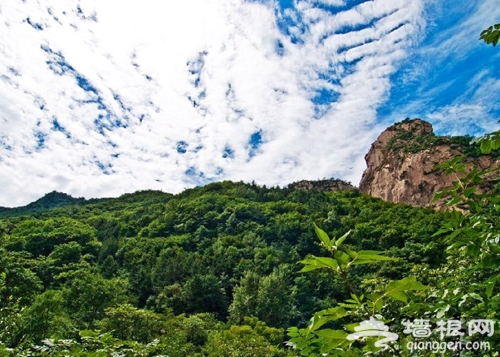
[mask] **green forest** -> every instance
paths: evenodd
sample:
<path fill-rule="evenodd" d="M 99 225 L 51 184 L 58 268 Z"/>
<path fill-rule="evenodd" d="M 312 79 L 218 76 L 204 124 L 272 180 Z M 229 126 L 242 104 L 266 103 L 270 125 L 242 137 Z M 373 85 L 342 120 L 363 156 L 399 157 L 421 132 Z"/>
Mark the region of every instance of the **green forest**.
<path fill-rule="evenodd" d="M 2 334 L 0 338 L 8 348 L 31 351 L 46 338 L 69 339 L 79 344 L 83 334 L 91 332 L 96 344 L 102 338 L 133 342 L 128 348 L 142 348 L 150 354 L 159 351 L 168 356 L 208 355 L 213 356 L 223 355 L 229 346 L 260 355 L 284 355 L 285 329 L 291 326 L 304 326 L 315 312 L 333 306 L 350 296 L 341 280 L 327 272 L 306 276 L 297 272 L 302 268 L 297 262 L 309 254 L 320 255 L 322 250 L 315 236 L 313 222 L 334 236 L 340 236 L 352 229 L 349 241 L 353 249 L 382 249 L 401 260 L 374 266 L 361 266 L 351 272 L 352 279 L 359 283 L 366 279 L 398 279 L 409 273 L 416 264 L 436 268 L 445 261 L 444 244 L 430 238 L 446 215 L 431 210 L 384 202 L 355 191 L 333 192 L 305 191 L 282 188 L 268 188 L 243 183 L 221 182 L 185 191 L 176 196 L 156 191 L 143 191 L 93 203 L 82 202 L 1 220 L 1 262 Z M 48 198 L 55 201 L 63 194 L 51 194 Z M 160 340 L 154 347 L 147 345 L 155 340 Z"/>
<path fill-rule="evenodd" d="M 500 268 L 500 202 L 498 178 L 491 185 L 482 185 L 491 171 L 472 170 L 458 158 L 437 167 L 448 174 L 461 174 L 450 188 L 436 195 L 447 199 L 448 210 L 441 211 L 385 202 L 354 190 L 334 192 L 262 186 L 240 182 L 217 182 L 174 195 L 158 191 L 142 191 L 111 199 L 76 199 L 56 191 L 25 207 L 0 210 L 0 356 L 255 356 L 460 356 L 499 356 Z M 379 336 L 352 337 L 363 320 L 383 323 L 400 338 L 381 345 Z M 418 349 L 419 335 L 409 332 L 418 321 L 442 327 L 428 339 L 436 345 Z M 484 136 L 478 144 L 482 154 L 490 154 L 500 148 L 499 132 Z M 452 346 L 474 344 L 483 349 L 442 349 L 442 342 Z M 483 35 L 496 45 L 498 31 L 496 27 Z M 480 327 L 466 333 L 470 321 L 482 320 Z M 425 332 L 429 325 L 418 325 Z"/>

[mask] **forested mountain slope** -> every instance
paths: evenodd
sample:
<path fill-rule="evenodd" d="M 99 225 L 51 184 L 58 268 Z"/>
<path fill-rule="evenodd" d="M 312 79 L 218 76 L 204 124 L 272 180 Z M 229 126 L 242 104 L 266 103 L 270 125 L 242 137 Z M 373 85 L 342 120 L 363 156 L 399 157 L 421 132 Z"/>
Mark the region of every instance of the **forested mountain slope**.
<path fill-rule="evenodd" d="M 90 201 L 71 201 L 68 205 L 48 209 L 18 210 L 18 216 L 0 219 L 0 291 L 1 325 L 0 342 L 19 351 L 32 348 L 46 337 L 67 338 L 83 343 L 89 339 L 99 340 L 102 336 L 85 330 L 100 331 L 139 345 L 130 348 L 148 348 L 147 343 L 159 339 L 157 348 L 170 356 L 219 355 L 225 347 L 262 349 L 262 355 L 283 355 L 283 329 L 295 325 L 304 325 L 314 312 L 343 300 L 349 296 L 343 283 L 327 272 L 306 277 L 298 273 L 298 261 L 309 254 L 320 254 L 313 227 L 313 221 L 334 237 L 353 230 L 347 243 L 355 249 L 383 250 L 401 260 L 374 266 L 358 266 L 350 272 L 353 281 L 359 283 L 366 279 L 398 279 L 418 265 L 436 267 L 444 261 L 443 244 L 430 237 L 438 229 L 446 213 L 382 201 L 351 189 L 337 192 L 288 188 L 268 188 L 243 183 L 219 182 L 172 195 L 156 191 L 143 191 L 113 199 Z M 195 332 L 200 335 L 193 341 Z"/>

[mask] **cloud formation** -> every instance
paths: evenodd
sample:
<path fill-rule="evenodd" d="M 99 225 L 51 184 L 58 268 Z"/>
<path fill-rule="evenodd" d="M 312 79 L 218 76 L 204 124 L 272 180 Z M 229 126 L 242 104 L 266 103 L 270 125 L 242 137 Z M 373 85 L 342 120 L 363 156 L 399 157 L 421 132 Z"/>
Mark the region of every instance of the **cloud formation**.
<path fill-rule="evenodd" d="M 224 179 L 250 181 L 270 185 L 285 185 L 296 180 L 329 177 L 343 178 L 357 184 L 365 167 L 363 156 L 382 128 L 376 111 L 387 101 L 395 73 L 423 36 L 426 25 L 424 0 L 396 1 L 378 0 L 355 3 L 340 0 L 302 1 L 187 0 L 173 3 L 152 1 L 27 0 L 0 5 L 0 183 L 3 193 L 0 205 L 12 206 L 25 204 L 52 190 L 64 191 L 75 196 L 95 197 L 112 196 L 141 189 L 159 189 L 174 193 L 193 186 Z M 436 109 L 434 116 L 438 122 L 442 116 Z"/>
<path fill-rule="evenodd" d="M 430 2 L 424 12 L 427 23 L 426 37 L 405 57 L 392 81 L 393 85 L 389 99 L 380 110 L 388 123 L 395 120 L 400 120 L 401 116 L 419 117 L 433 123 L 436 133 L 443 135 L 479 135 L 499 129 L 497 122 L 500 118 L 500 106 L 496 99 L 500 94 L 500 69 L 497 64 L 500 57 L 500 51 L 479 40 L 479 35 L 482 30 L 497 22 L 500 17 L 500 9 L 495 0 L 487 0 L 479 2 L 455 2 L 445 0 L 437 2 Z"/>

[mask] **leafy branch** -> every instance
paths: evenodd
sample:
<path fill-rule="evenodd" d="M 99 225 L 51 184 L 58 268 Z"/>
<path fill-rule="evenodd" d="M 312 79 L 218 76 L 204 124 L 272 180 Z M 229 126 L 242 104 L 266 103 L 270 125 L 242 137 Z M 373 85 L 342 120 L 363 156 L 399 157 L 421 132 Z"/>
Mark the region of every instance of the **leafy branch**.
<path fill-rule="evenodd" d="M 484 41 L 487 44 L 491 44 L 495 47 L 498 43 L 500 39 L 500 23 L 491 26 L 481 32 L 480 37 L 480 39 Z"/>
<path fill-rule="evenodd" d="M 364 318 L 383 318 L 379 315 L 383 310 L 386 298 L 391 298 L 398 301 L 404 302 L 408 301 L 407 291 L 427 290 L 428 287 L 416 281 L 415 277 L 407 277 L 401 280 L 389 282 L 382 293 L 374 293 L 366 295 L 360 294 L 349 279 L 348 272 L 351 266 L 377 263 L 383 261 L 396 261 L 395 258 L 384 256 L 382 251 L 367 250 L 355 251 L 347 248 L 343 243 L 351 231 L 336 239 L 331 239 L 326 232 L 314 224 L 315 232 L 322 245 L 329 253 L 329 257 L 310 256 L 300 262 L 304 265 L 300 272 L 309 272 L 319 269 L 326 269 L 332 271 L 343 279 L 351 293 L 351 298 L 335 307 L 318 312 L 312 317 L 308 326 L 304 330 L 293 327 L 288 330 L 288 334 L 291 338 L 290 345 L 301 351 L 301 355 L 312 356 L 334 356 L 339 355 L 352 348 L 353 342 L 347 339 L 348 333 L 343 330 L 336 330 L 328 328 L 321 328 L 327 323 L 338 320 L 348 316 L 355 317 L 359 316 L 359 311 L 363 311 Z M 368 338 L 366 346 L 371 352 L 376 352 L 381 350 L 374 345 L 375 338 Z M 400 355 L 400 349 L 390 346 L 392 355 Z M 345 329 L 352 330 L 353 325 L 346 325 Z"/>

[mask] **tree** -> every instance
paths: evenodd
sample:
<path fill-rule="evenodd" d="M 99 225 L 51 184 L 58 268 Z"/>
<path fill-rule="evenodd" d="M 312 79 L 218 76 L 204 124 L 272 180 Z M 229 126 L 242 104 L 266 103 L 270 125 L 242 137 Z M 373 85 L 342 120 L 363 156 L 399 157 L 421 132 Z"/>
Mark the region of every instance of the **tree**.
<path fill-rule="evenodd" d="M 28 219 L 18 224 L 11 234 L 11 244 L 17 246 L 22 245 L 23 249 L 31 253 L 36 257 L 41 255 L 48 256 L 58 244 L 73 242 L 80 244 L 83 248 L 83 253 L 96 254 L 101 244 L 97 241 L 95 229 L 86 224 L 71 218 L 63 218 L 52 218 L 44 220 L 36 219 Z"/>
<path fill-rule="evenodd" d="M 205 312 L 217 314 L 219 318 L 224 319 L 227 314 L 227 300 L 220 280 L 212 274 L 202 275 L 196 274 L 185 283 L 183 288 L 182 297 L 185 307 L 185 312 L 190 313 L 200 313 Z"/>
<path fill-rule="evenodd" d="M 230 315 L 230 321 L 236 323 L 240 323 L 245 316 L 256 316 L 257 312 L 259 288 L 261 279 L 259 275 L 251 271 L 247 271 L 240 281 L 240 284 L 234 289 L 233 300 L 229 308 Z"/>
<path fill-rule="evenodd" d="M 16 347 L 25 337 L 22 330 L 22 308 L 17 300 L 14 300 L 11 295 L 7 297 L 1 296 L 0 298 L 2 303 L 0 306 L 0 355 L 4 355 L 1 347 Z M 5 272 L 0 272 L 0 291 L 4 291 L 6 276 Z"/>
<path fill-rule="evenodd" d="M 57 245 L 49 256 L 49 259 L 51 259 L 53 264 L 57 266 L 61 266 L 79 262 L 81 256 L 82 250 L 82 246 L 76 242 L 72 241 L 70 242 Z"/>
<path fill-rule="evenodd" d="M 209 357 L 224 357 L 241 356 L 264 357 L 279 357 L 292 356 L 294 355 L 274 346 L 263 336 L 259 334 L 251 327 L 247 325 L 237 326 L 232 325 L 228 330 L 216 331 L 212 332 L 209 336 L 208 341 L 204 349 L 205 355 Z"/>
<path fill-rule="evenodd" d="M 22 313 L 24 332 L 31 341 L 38 342 L 47 337 L 59 338 L 68 337 L 72 331 L 73 327 L 70 319 L 64 308 L 64 300 L 60 291 L 48 290 L 36 297 L 34 302 Z"/>
<path fill-rule="evenodd" d="M 42 291 L 42 284 L 38 276 L 31 270 L 25 267 L 24 260 L 25 257 L 31 256 L 25 252 L 10 252 L 0 247 L 0 274 L 3 274 L 3 284 L 0 285 L 0 308 L 13 301 L 19 302 L 23 306 L 28 305 L 36 295 Z"/>
<path fill-rule="evenodd" d="M 105 316 L 99 324 L 102 328 L 104 332 L 110 332 L 115 337 L 122 340 L 132 340 L 145 343 L 151 342 L 159 335 L 165 324 L 161 315 L 146 310 L 138 309 L 129 304 L 124 304 L 105 309 Z"/>
<path fill-rule="evenodd" d="M 294 313 L 293 297 L 291 293 L 287 269 L 289 268 L 283 264 L 279 269 L 275 269 L 269 276 L 261 277 L 254 273 L 249 271 L 241 278 L 240 285 L 234 289 L 233 301 L 229 310 L 231 315 L 229 320 L 239 324 L 246 317 L 254 316 L 269 325 L 274 327 L 287 325 Z"/>
<path fill-rule="evenodd" d="M 79 328 L 91 329 L 95 327 L 96 321 L 104 317 L 105 309 L 125 302 L 128 300 L 126 292 L 127 284 L 125 280 L 118 278 L 108 280 L 103 278 L 100 274 L 88 268 L 60 275 L 58 279 L 66 279 L 62 289 L 63 297 L 69 313 L 75 320 L 75 324 Z"/>
<path fill-rule="evenodd" d="M 493 25 L 481 32 L 480 37 L 486 44 L 491 44 L 494 46 L 496 46 L 500 39 L 500 23 Z"/>

